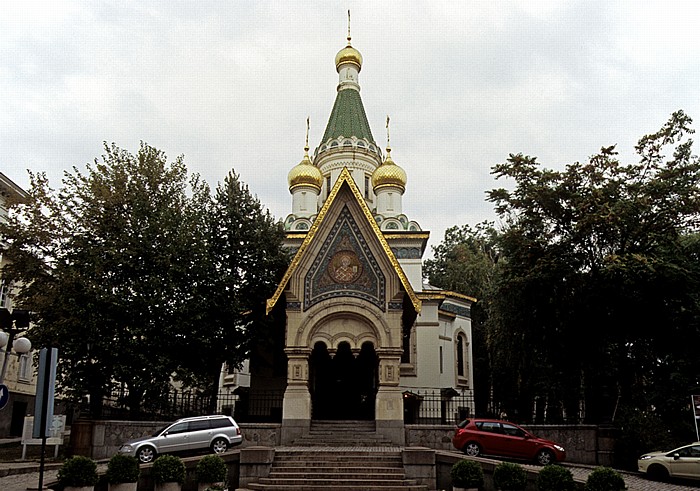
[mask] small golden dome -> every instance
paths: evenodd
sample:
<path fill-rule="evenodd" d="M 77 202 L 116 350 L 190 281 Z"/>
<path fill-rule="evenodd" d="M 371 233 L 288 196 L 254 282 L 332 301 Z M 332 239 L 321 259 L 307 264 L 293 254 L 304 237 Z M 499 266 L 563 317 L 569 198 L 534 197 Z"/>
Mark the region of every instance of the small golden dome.
<path fill-rule="evenodd" d="M 290 191 L 292 191 L 294 187 L 305 185 L 315 187 L 320 193 L 323 181 L 323 177 L 321 171 L 312 163 L 308 154 L 308 147 L 307 147 L 302 161 L 291 169 L 288 175 L 288 182 Z"/>
<path fill-rule="evenodd" d="M 387 147 L 387 155 L 385 161 L 372 173 L 372 183 L 375 190 L 380 187 L 389 186 L 399 187 L 404 192 L 407 181 L 407 176 L 405 171 L 392 160 L 390 153 L 391 149 Z"/>
<path fill-rule="evenodd" d="M 362 62 L 363 61 L 362 56 L 358 50 L 351 46 L 348 40 L 348 45 L 339 51 L 336 56 L 335 61 L 336 66 L 336 70 L 339 70 L 341 64 L 346 63 L 351 63 L 357 66 L 359 72 L 361 70 Z"/>

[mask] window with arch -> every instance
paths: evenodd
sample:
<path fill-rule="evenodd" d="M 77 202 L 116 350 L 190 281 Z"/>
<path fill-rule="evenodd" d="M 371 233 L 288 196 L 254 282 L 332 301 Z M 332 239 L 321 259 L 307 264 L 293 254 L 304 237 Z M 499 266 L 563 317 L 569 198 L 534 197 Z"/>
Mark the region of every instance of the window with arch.
<path fill-rule="evenodd" d="M 457 380 L 459 385 L 467 385 L 469 380 L 469 358 L 468 354 L 469 344 L 466 335 L 462 332 L 457 334 L 455 342 L 455 360 L 457 375 Z"/>

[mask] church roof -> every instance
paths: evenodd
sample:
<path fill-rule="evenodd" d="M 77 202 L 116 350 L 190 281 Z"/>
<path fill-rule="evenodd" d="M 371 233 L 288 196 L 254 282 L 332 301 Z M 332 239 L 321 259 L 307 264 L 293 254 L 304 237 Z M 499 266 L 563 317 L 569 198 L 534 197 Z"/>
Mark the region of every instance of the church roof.
<path fill-rule="evenodd" d="M 375 235 L 392 266 L 417 313 L 421 311 L 421 303 L 412 288 L 409 281 L 384 236 L 347 168 L 343 168 L 328 198 L 319 212 L 310 229 L 299 248 L 285 274 L 272 297 L 267 300 L 266 310 L 268 315 L 278 301 L 291 277 L 298 267 L 304 257 L 309 246 L 315 239 L 319 229 L 322 225 L 327 214 L 342 186 L 347 184 L 365 216 L 373 234 Z"/>
<path fill-rule="evenodd" d="M 374 141 L 368 121 L 361 98 L 360 93 L 354 89 L 344 89 L 338 91 L 334 105 L 323 137 L 321 143 L 325 143 L 332 139 L 336 139 L 341 136 L 348 137 L 356 136 L 359 139 L 365 139 L 369 142 L 374 143 Z"/>

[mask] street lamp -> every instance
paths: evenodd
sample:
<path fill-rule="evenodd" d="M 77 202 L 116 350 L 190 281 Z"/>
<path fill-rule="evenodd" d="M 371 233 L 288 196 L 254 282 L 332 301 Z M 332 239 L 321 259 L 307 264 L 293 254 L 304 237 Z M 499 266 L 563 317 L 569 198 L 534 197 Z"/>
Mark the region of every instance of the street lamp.
<path fill-rule="evenodd" d="M 11 349 L 15 351 L 20 356 L 27 353 L 31 350 L 31 342 L 26 337 L 22 336 L 16 338 L 14 337 L 29 326 L 29 311 L 25 310 L 15 309 L 11 311 L 6 308 L 0 308 L 0 348 L 4 352 L 2 367 L 0 374 L 0 384 L 3 384 L 11 351 Z"/>

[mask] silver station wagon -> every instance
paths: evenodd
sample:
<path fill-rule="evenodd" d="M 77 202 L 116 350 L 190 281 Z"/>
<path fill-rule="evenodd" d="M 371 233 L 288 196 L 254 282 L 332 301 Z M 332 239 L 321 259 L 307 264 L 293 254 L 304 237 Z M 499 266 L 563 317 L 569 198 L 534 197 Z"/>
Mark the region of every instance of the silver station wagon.
<path fill-rule="evenodd" d="M 229 448 L 242 443 L 242 437 L 240 429 L 232 417 L 220 415 L 211 415 L 179 419 L 173 423 L 159 430 L 151 436 L 147 436 L 125 442 L 119 449 L 119 453 L 135 456 L 142 463 L 152 462 L 158 454 L 192 451 L 208 449 L 217 454 L 225 452 Z"/>

